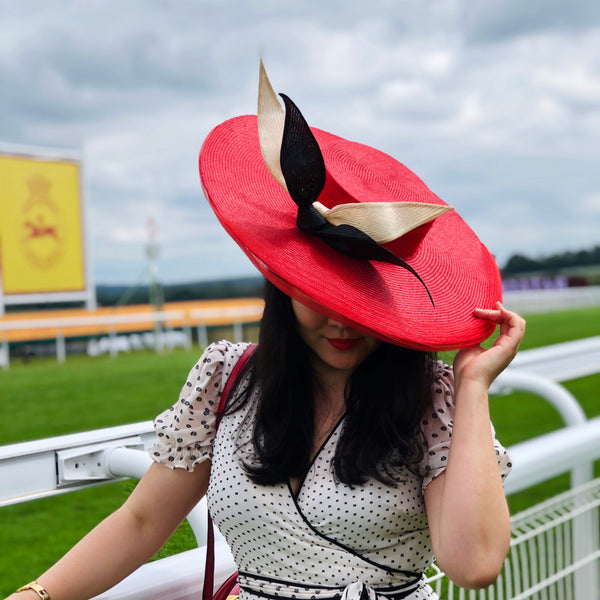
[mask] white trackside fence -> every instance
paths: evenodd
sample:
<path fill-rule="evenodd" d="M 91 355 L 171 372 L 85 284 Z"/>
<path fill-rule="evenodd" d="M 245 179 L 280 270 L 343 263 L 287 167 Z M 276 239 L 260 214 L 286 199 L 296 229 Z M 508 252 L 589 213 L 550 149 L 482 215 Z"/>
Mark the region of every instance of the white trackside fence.
<path fill-rule="evenodd" d="M 593 463 L 600 458 L 600 417 L 587 420 L 577 401 L 559 382 L 600 372 L 600 336 L 592 338 L 521 352 L 506 371 L 494 382 L 490 393 L 503 394 L 515 390 L 525 390 L 541 396 L 553 405 L 563 418 L 566 427 L 509 447 L 514 469 L 504 484 L 507 494 L 515 493 L 566 472 L 571 472 L 571 489 L 512 517 L 511 547 L 502 572 L 496 583 L 485 590 L 469 591 L 455 587 L 434 565 L 428 574 L 428 580 L 441 597 L 447 600 L 596 600 L 600 599 L 600 479 L 593 479 Z M 153 444 L 154 436 L 151 422 L 136 424 L 0 447 L 0 507 L 52 495 L 64 493 L 118 479 L 141 477 L 152 461 L 146 451 Z M 198 548 L 145 565 L 96 600 L 197 600 L 202 590 L 206 532 L 206 505 L 204 500 L 187 516 L 198 543 Z M 220 585 L 234 570 L 233 560 L 224 539 L 216 532 L 215 586 Z"/>
<path fill-rule="evenodd" d="M 67 357 L 67 341 L 69 336 L 64 332 L 76 327 L 108 328 L 108 333 L 89 338 L 87 344 L 87 353 L 91 356 L 108 353 L 115 358 L 120 352 L 150 348 L 159 351 L 176 347 L 192 348 L 192 327 L 196 327 L 199 346 L 208 346 L 208 323 L 218 320 L 231 324 L 234 342 L 242 342 L 244 323 L 258 322 L 262 314 L 262 304 L 245 306 L 229 306 L 197 308 L 189 311 L 179 310 L 156 311 L 151 313 L 99 315 L 36 319 L 23 319 L 0 322 L 0 368 L 8 369 L 10 365 L 10 346 L 7 336 L 10 332 L 43 330 L 48 332 L 48 338 L 53 338 L 57 362 L 64 363 Z M 117 334 L 117 328 L 123 325 L 140 327 L 140 332 Z M 180 322 L 179 330 L 172 327 L 171 322 Z M 150 330 L 145 330 L 150 322 L 154 325 Z"/>

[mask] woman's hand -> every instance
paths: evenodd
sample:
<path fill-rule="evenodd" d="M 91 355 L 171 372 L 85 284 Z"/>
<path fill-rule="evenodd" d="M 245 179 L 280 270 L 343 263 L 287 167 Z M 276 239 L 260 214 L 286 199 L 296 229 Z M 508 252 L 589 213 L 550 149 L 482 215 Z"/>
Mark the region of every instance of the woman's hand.
<path fill-rule="evenodd" d="M 515 356 L 525 331 L 525 320 L 515 313 L 504 308 L 500 301 L 493 310 L 476 309 L 473 314 L 478 318 L 485 319 L 500 325 L 500 333 L 491 348 L 485 349 L 478 345 L 460 350 L 454 360 L 454 374 L 457 381 L 464 380 L 475 380 L 488 387 L 494 380 L 510 363 Z"/>

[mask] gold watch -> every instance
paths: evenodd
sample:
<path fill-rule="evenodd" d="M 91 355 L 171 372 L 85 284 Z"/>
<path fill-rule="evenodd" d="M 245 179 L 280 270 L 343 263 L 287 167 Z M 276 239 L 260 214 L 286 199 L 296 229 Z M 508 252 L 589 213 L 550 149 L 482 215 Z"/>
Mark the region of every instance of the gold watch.
<path fill-rule="evenodd" d="M 32 590 L 37 593 L 41 600 L 51 600 L 50 596 L 46 589 L 41 585 L 37 582 L 34 581 L 23 586 L 16 591 L 17 593 L 22 592 L 28 590 Z"/>

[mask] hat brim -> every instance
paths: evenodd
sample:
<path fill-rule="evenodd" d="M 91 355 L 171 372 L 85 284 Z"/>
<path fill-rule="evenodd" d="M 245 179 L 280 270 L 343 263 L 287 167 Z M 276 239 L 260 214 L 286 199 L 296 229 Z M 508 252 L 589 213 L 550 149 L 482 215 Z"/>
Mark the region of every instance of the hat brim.
<path fill-rule="evenodd" d="M 473 317 L 474 308 L 493 308 L 501 298 L 501 279 L 495 260 L 468 225 L 453 209 L 385 246 L 413 267 L 424 281 L 433 299 L 433 304 L 421 282 L 411 273 L 396 265 L 375 261 L 363 261 L 349 258 L 296 227 L 297 207 L 289 195 L 270 174 L 261 155 L 255 115 L 230 119 L 214 129 L 203 143 L 199 160 L 200 176 L 206 197 L 222 225 L 263 275 L 288 295 L 363 332 L 388 342 L 419 350 L 440 351 L 472 346 L 489 337 L 495 328 L 495 324 Z M 328 182 L 322 195 L 335 196 L 335 190 L 352 190 L 352 196 L 360 201 L 405 201 L 444 204 L 416 175 L 390 156 L 368 146 L 349 141 L 313 128 L 328 170 Z M 330 207 L 343 199 L 327 196 L 322 202 Z"/>

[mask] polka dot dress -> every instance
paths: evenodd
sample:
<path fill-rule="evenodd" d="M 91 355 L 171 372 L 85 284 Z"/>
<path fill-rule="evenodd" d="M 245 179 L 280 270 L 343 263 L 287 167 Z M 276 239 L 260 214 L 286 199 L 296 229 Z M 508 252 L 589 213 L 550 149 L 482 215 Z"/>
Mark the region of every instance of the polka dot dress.
<path fill-rule="evenodd" d="M 265 598 L 332 599 L 352 600 L 348 591 L 356 582 L 382 597 L 406 598 L 410 600 L 436 599 L 437 595 L 418 578 L 431 564 L 433 557 L 423 496 L 424 488 L 445 469 L 452 434 L 453 400 L 452 369 L 439 362 L 434 389 L 433 407 L 423 418 L 422 427 L 425 455 L 418 475 L 404 469 L 399 473 L 402 481 L 391 487 L 374 480 L 352 487 L 336 481 L 330 465 L 343 424 L 343 418 L 316 455 L 296 495 L 287 483 L 265 486 L 254 484 L 243 470 L 239 460 L 251 461 L 251 437 L 256 405 L 256 395 L 239 411 L 224 417 L 215 436 L 215 417 L 224 383 L 246 345 L 221 341 L 210 346 L 190 373 L 177 404 L 155 420 L 158 444 L 151 450 L 152 458 L 166 466 L 190 469 L 203 460 L 212 459 L 208 501 L 213 520 L 228 541 L 240 572 L 241 600 Z M 510 464 L 506 451 L 496 442 L 499 466 L 503 477 L 509 472 Z"/>

